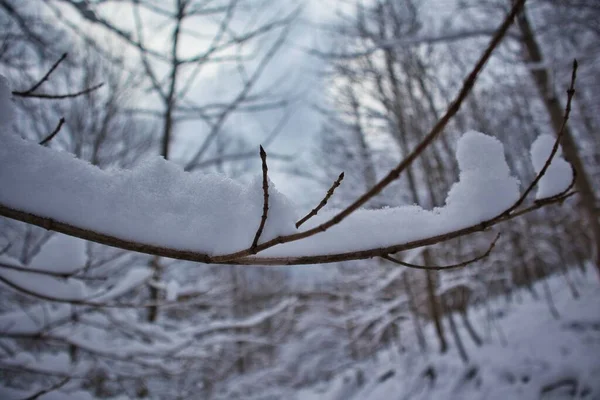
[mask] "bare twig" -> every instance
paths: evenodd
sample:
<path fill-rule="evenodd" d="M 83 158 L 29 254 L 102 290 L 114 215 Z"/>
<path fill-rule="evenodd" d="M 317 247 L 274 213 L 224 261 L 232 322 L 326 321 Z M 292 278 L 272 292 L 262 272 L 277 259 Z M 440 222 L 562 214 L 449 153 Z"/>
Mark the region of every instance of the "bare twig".
<path fill-rule="evenodd" d="M 340 186 L 341 182 L 344 178 L 344 172 L 342 172 L 337 179 L 329 189 L 326 194 L 326 195 L 318 205 L 316 208 L 315 208 L 308 214 L 297 222 L 296 223 L 296 228 L 299 228 L 301 225 L 314 216 L 325 206 L 334 193 L 335 189 Z"/>
<path fill-rule="evenodd" d="M 24 96 L 28 95 L 32 93 L 36 90 L 46 81 L 47 81 L 50 76 L 59 65 L 66 59 L 68 54 L 64 53 L 51 67 L 43 77 L 35 84 L 29 89 L 25 91 L 21 92 L 16 92 Z M 13 92 L 14 96 L 15 92 Z"/>
<path fill-rule="evenodd" d="M 47 146 L 50 141 L 56 136 L 61 129 L 65 121 L 64 117 L 61 117 L 58 124 L 57 125 L 53 131 L 45 138 L 41 141 L 38 143 L 43 146 Z"/>
<path fill-rule="evenodd" d="M 486 251 L 482 254 L 471 259 L 467 260 L 463 262 L 453 264 L 440 266 L 434 265 L 419 265 L 406 262 L 393 258 L 389 254 L 381 257 L 396 264 L 404 266 L 409 268 L 427 270 L 443 270 L 454 269 L 464 267 L 470 264 L 481 260 L 489 256 L 496 244 L 501 234 L 497 234 L 494 240 L 490 244 Z"/>
<path fill-rule="evenodd" d="M 45 389 L 43 389 L 35 393 L 34 394 L 23 399 L 21 400 L 35 400 L 46 394 L 59 389 L 71 380 L 70 376 L 65 378 L 53 385 Z"/>
<path fill-rule="evenodd" d="M 267 155 L 264 149 L 261 144 L 260 149 L 260 155 L 262 163 L 263 191 L 263 212 L 260 223 L 252 243 L 251 249 L 256 249 L 258 245 L 258 242 L 263 231 L 267 219 L 269 206 L 268 198 L 269 200 L 268 183 L 268 176 Z"/>
<path fill-rule="evenodd" d="M 17 92 L 13 91 L 12 93 L 14 96 L 21 97 L 32 98 L 47 99 L 58 100 L 74 98 L 90 93 L 102 87 L 104 83 L 98 84 L 77 92 L 64 94 L 55 94 L 35 93 L 31 93 L 25 94 L 21 92 Z"/>
<path fill-rule="evenodd" d="M 575 58 L 572 65 L 572 72 L 570 85 L 567 91 L 567 101 L 562 124 L 557 136 L 550 154 L 547 159 L 542 169 L 538 173 L 535 178 L 530 184 L 520 197 L 505 213 L 509 213 L 518 208 L 523 203 L 530 192 L 534 189 L 546 172 L 558 150 L 561 139 L 564 133 L 565 128 L 571 112 L 571 104 L 575 91 L 574 85 L 575 85 L 578 64 Z M 561 194 L 563 194 L 570 190 L 572 186 L 571 184 L 568 189 Z M 575 171 L 573 168 L 573 172 L 575 175 Z M 575 180 L 571 183 L 574 184 Z"/>

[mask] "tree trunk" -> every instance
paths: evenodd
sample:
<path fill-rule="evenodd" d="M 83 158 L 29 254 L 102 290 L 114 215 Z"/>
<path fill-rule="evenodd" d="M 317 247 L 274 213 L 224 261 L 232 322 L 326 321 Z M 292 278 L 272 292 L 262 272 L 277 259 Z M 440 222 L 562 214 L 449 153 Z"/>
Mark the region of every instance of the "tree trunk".
<path fill-rule="evenodd" d="M 408 305 L 411 313 L 413 317 L 413 321 L 417 338 L 421 351 L 423 352 L 427 351 L 427 343 L 423 331 L 419 315 L 415 301 L 415 297 L 409 280 L 408 271 L 406 271 L 402 274 L 403 278 L 404 287 L 407 293 L 408 297 Z"/>
<path fill-rule="evenodd" d="M 469 317 L 468 312 L 468 308 L 464 308 L 466 309 L 460 312 L 462 321 L 464 325 L 475 344 L 479 347 L 483 344 L 482 340 L 480 336 L 474 328 Z"/>
<path fill-rule="evenodd" d="M 444 305 L 445 311 L 448 318 L 450 326 L 450 329 L 454 338 L 457 349 L 462 360 L 465 364 L 469 362 L 469 358 L 463 343 L 460 337 L 454 317 L 453 310 L 449 308 L 443 299 L 442 301 Z"/>

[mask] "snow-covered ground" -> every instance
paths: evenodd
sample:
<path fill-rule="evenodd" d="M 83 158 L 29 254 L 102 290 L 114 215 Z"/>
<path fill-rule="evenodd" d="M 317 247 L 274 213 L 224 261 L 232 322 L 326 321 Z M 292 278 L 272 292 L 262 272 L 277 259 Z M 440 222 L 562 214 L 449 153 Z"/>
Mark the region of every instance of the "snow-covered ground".
<path fill-rule="evenodd" d="M 548 280 L 556 307 L 560 315 L 559 319 L 553 318 L 544 299 L 532 300 L 528 293 L 522 293 L 522 302 L 509 305 L 500 299 L 492 306 L 498 323 L 488 331 L 484 346 L 478 348 L 461 332 L 471 360 L 465 365 L 453 348 L 443 356 L 433 351 L 425 356 L 416 350 L 400 354 L 396 351 L 386 350 L 377 354 L 376 360 L 360 363 L 341 373 L 333 381 L 299 392 L 296 400 L 338 400 L 349 399 L 372 400 L 404 399 L 409 400 L 442 399 L 489 400 L 536 399 L 600 399 L 600 284 L 594 268 L 589 268 L 585 276 L 573 271 L 578 279 L 579 298 L 574 298 L 562 277 L 554 277 Z M 485 332 L 484 309 L 475 312 L 480 331 Z M 431 330 L 429 344 L 436 344 Z"/>

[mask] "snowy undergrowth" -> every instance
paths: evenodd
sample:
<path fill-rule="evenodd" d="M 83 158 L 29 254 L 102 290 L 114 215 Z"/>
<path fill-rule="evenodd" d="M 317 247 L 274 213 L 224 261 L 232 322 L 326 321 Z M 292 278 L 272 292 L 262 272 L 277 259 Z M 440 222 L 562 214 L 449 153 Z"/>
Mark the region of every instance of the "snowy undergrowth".
<path fill-rule="evenodd" d="M 386 400 L 391 399 L 424 400 L 428 399 L 489 400 L 517 399 L 522 400 L 579 399 L 600 400 L 600 288 L 592 267 L 585 277 L 581 277 L 579 298 L 575 300 L 561 276 L 548 279 L 560 316 L 558 320 L 553 318 L 543 300 L 533 300 L 525 293 L 522 304 L 514 303 L 508 306 L 500 299 L 492 306 L 496 314 L 501 315 L 496 324 L 507 341 L 500 340 L 498 330 L 493 329 L 480 349 L 469 342 L 466 332 L 460 332 L 468 349 L 470 361 L 466 366 L 453 349 L 441 356 L 433 351 L 425 356 L 414 350 L 399 354 L 394 350 L 385 350 L 377 354 L 377 362 L 360 363 L 323 385 L 302 391 L 296 396 L 296 400 L 353 400 Z M 436 344 L 432 329 L 428 333 L 430 345 Z M 357 386 L 359 371 L 364 375 L 365 383 Z M 484 319 L 483 311 L 476 311 L 480 320 Z M 477 325 L 482 330 L 483 322 Z"/>

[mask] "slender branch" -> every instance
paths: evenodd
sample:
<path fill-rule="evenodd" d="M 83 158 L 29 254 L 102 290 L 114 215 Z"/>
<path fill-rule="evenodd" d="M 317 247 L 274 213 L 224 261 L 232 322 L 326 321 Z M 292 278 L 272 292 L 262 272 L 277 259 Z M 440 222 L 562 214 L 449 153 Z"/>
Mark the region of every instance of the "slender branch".
<path fill-rule="evenodd" d="M 71 380 L 71 377 L 66 377 L 54 385 L 53 385 L 48 388 L 40 390 L 32 395 L 27 397 L 21 400 L 35 400 L 46 394 L 59 389 Z"/>
<path fill-rule="evenodd" d="M 419 265 L 406 262 L 399 260 L 394 258 L 389 255 L 384 255 L 380 258 L 387 260 L 396 264 L 404 266 L 409 268 L 425 270 L 442 270 L 455 269 L 459 268 L 464 267 L 470 264 L 481 260 L 488 257 L 494 248 L 498 239 L 499 239 L 500 235 L 501 234 L 497 234 L 494 240 L 490 244 L 486 251 L 482 254 L 471 259 L 458 263 L 447 265 L 440 266 L 434 265 Z"/>
<path fill-rule="evenodd" d="M 578 64 L 575 58 L 572 65 L 572 72 L 570 85 L 567 91 L 567 101 L 561 127 L 558 133 L 552 149 L 542 169 L 538 173 L 534 179 L 516 202 L 505 213 L 509 213 L 518 208 L 525 200 L 528 195 L 536 186 L 545 174 L 558 150 L 560 141 L 564 133 L 565 128 L 571 112 L 571 103 L 575 93 L 574 85 L 575 85 Z M 567 190 L 570 190 L 570 186 Z"/>
<path fill-rule="evenodd" d="M 68 54 L 64 53 L 51 67 L 43 77 L 35 84 L 29 89 L 25 91 L 21 92 L 17 92 L 24 96 L 31 94 L 40 87 L 43 83 L 47 81 L 50 76 L 59 65 L 66 59 Z M 15 92 L 13 92 L 14 96 Z"/>
<path fill-rule="evenodd" d="M 395 253 L 438 243 L 486 230 L 498 224 L 518 217 L 549 205 L 562 202 L 575 194 L 575 192 L 570 192 L 561 195 L 539 201 L 532 205 L 518 211 L 508 214 L 502 213 L 492 219 L 457 230 L 426 238 L 385 247 L 341 253 L 292 257 L 240 257 L 233 259 L 227 257 L 211 256 L 207 254 L 135 242 L 70 225 L 62 222 L 16 210 L 0 205 L 0 215 L 65 234 L 107 245 L 137 252 L 177 259 L 209 264 L 250 265 L 260 265 L 265 266 L 274 265 L 296 265 L 319 264 L 364 259 Z"/>
<path fill-rule="evenodd" d="M 43 146 L 47 146 L 52 139 L 56 136 L 61 129 L 63 125 L 65 122 L 65 118 L 61 117 L 58 124 L 57 125 L 53 131 L 45 138 L 41 141 L 38 143 Z"/>
<path fill-rule="evenodd" d="M 258 241 L 262 233 L 267 220 L 269 205 L 268 198 L 269 200 L 268 185 L 268 176 L 267 155 L 264 149 L 261 144 L 260 149 L 260 155 L 262 163 L 263 189 L 263 212 L 260 223 L 259 227 L 256 232 L 254 239 L 252 243 L 251 249 L 256 249 L 258 245 Z"/>
<path fill-rule="evenodd" d="M 77 92 L 64 94 L 48 94 L 40 93 L 38 94 L 34 93 L 30 93 L 26 94 L 21 92 L 14 91 L 11 93 L 15 96 L 20 97 L 32 98 L 49 99 L 57 100 L 75 98 L 92 92 L 97 90 L 102 87 L 105 83 L 101 83 Z"/>
<path fill-rule="evenodd" d="M 317 214 L 327 203 L 334 193 L 335 189 L 340 186 L 341 182 L 344 178 L 344 172 L 342 172 L 337 179 L 329 189 L 326 194 L 326 195 L 318 205 L 318 206 L 311 211 L 304 217 L 297 222 L 296 223 L 296 228 L 298 228 L 308 220 Z"/>

